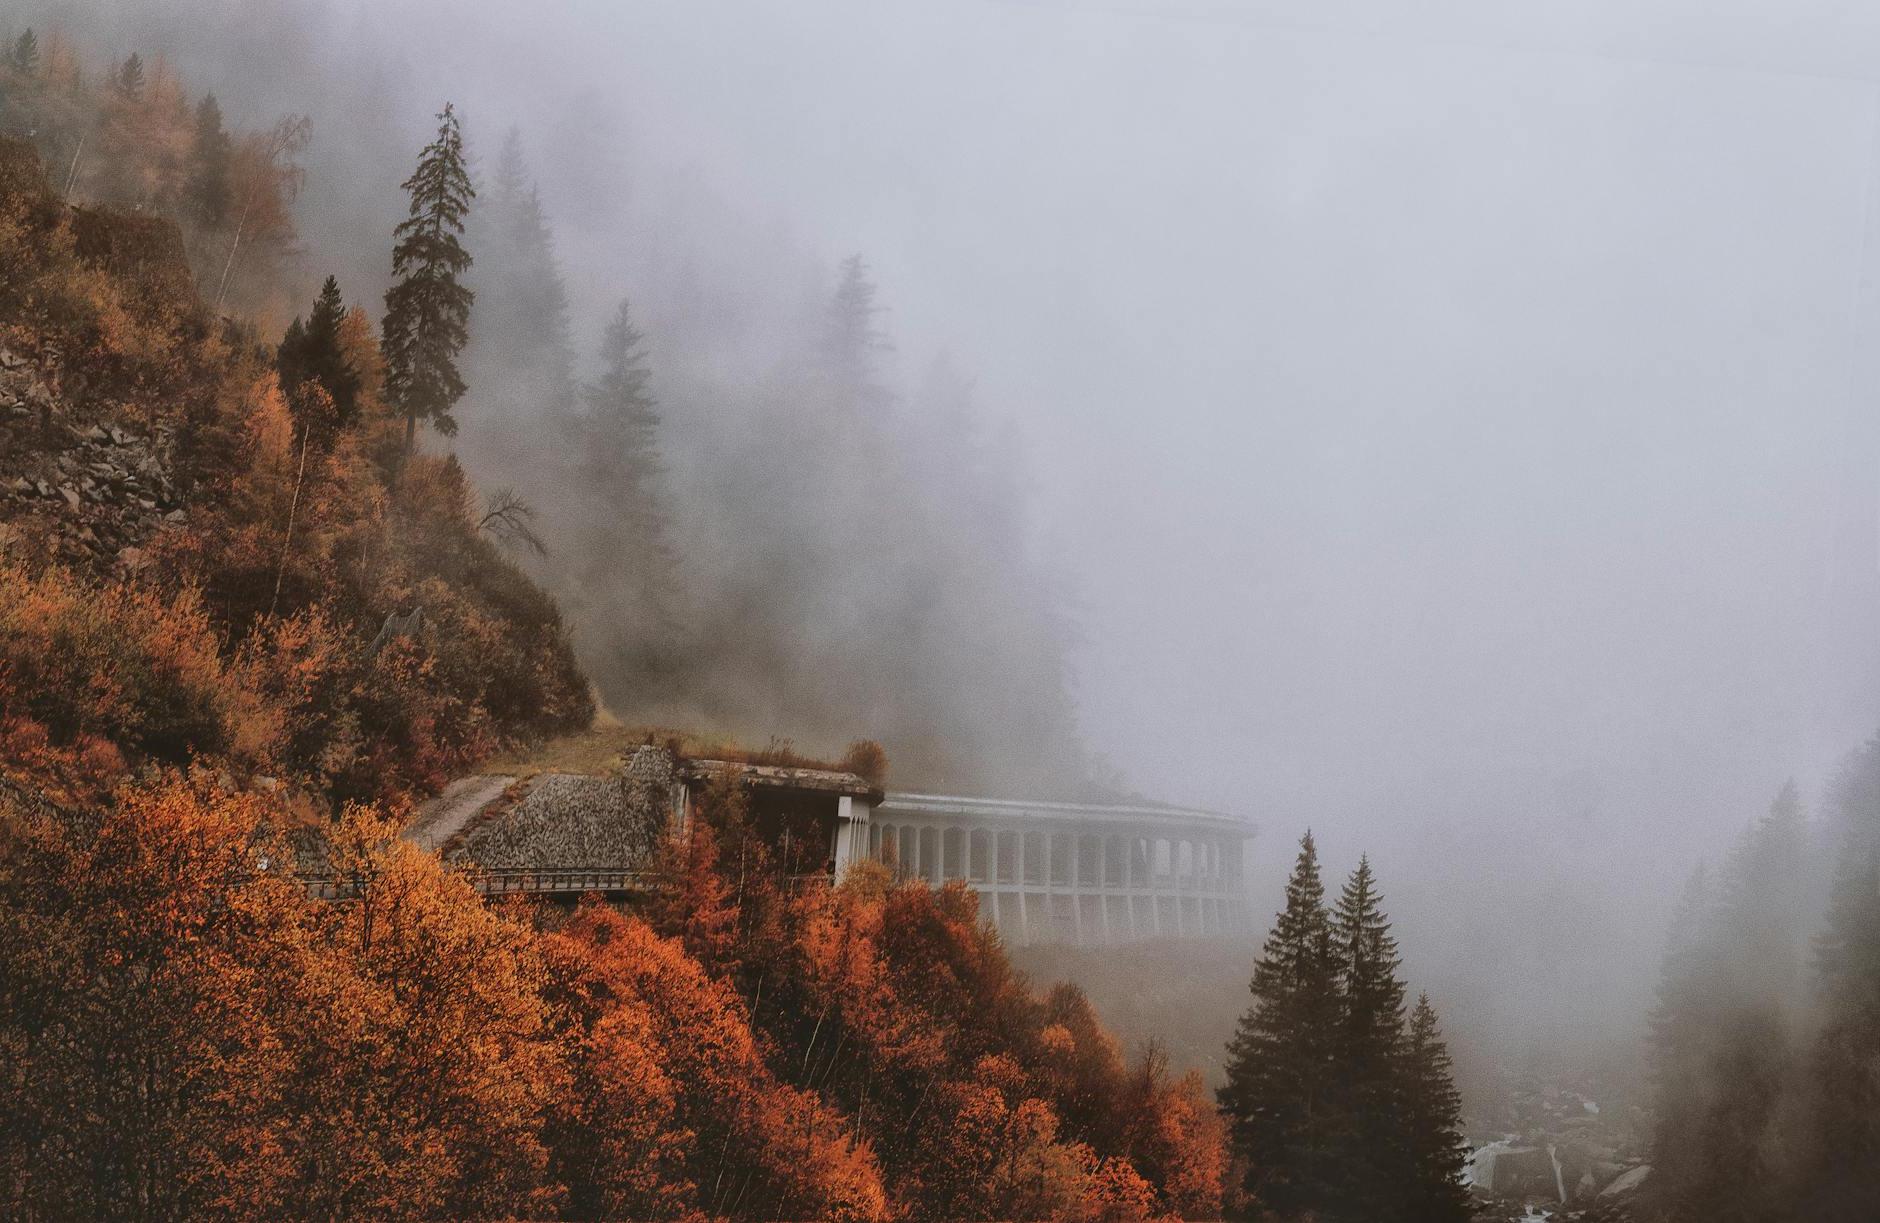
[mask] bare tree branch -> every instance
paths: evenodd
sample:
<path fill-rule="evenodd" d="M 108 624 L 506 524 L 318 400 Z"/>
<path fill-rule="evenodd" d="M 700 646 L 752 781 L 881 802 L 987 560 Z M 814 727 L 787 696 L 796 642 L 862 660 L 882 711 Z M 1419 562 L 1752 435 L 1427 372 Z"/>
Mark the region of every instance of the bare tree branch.
<path fill-rule="evenodd" d="M 512 489 L 506 487 L 495 490 L 486 502 L 485 512 L 475 527 L 480 532 L 487 532 L 506 547 L 525 547 L 538 556 L 546 556 L 549 549 L 533 527 L 536 513 L 532 506 Z"/>

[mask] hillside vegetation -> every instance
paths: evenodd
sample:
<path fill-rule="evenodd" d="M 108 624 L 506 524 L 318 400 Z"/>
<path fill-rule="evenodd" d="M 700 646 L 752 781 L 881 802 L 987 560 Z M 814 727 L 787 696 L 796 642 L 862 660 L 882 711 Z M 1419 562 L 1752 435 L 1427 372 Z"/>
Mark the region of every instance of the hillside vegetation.
<path fill-rule="evenodd" d="M 394 422 L 378 394 L 378 350 L 362 311 L 344 314 L 338 334 L 359 381 L 351 420 L 330 421 L 330 398 L 315 384 L 283 395 L 271 354 L 239 323 L 216 318 L 197 298 L 176 231 L 160 219 L 67 207 L 52 195 L 29 146 L 0 143 L 0 262 L 10 269 L 0 293 L 0 502 L 6 510 L 0 573 L 0 754 L 11 768 L 70 798 L 98 798 L 138 764 L 208 760 L 244 775 L 273 775 L 322 798 L 394 801 L 431 790 L 511 739 L 585 726 L 593 707 L 554 605 L 478 526 L 474 494 L 454 460 L 418 454 L 401 461 Z M 379 640 L 386 616 L 422 608 L 423 631 Z"/>
<path fill-rule="evenodd" d="M 0 627 L 0 1214 L 11 1218 L 736 1219 L 1132 1219 L 1218 1216 L 1226 1177 L 1224 1134 L 1196 1076 L 1173 1076 L 1156 1055 L 1127 1060 L 1075 988 L 1038 993 L 1012 967 L 969 893 L 860 870 L 837 887 L 794 883 L 751 828 L 732 780 L 711 788 L 688 837 L 663 849 L 659 884 L 638 907 L 495 905 L 398 834 L 405 804 L 499 751 L 589 726 L 595 709 L 554 601 L 511 558 L 533 529 L 525 506 L 480 498 L 454 460 L 414 447 L 412 367 L 388 369 L 375 321 L 328 286 L 278 345 L 203 300 L 207 238 L 232 233 L 226 179 L 230 149 L 284 206 L 283 139 L 223 133 L 211 101 L 197 107 L 193 143 L 181 83 L 127 60 L 93 86 L 67 61 L 17 43 L 7 56 L 3 126 L 29 101 L 41 147 L 64 131 L 105 127 L 121 145 L 88 172 L 126 207 L 72 206 L 52 187 L 32 142 L 0 140 Z M 315 901 L 295 872 L 294 834 L 321 828 L 333 868 L 361 884 L 346 902 Z M 852 763 L 879 772 L 881 749 L 862 743 Z M 255 263 L 244 291 L 270 292 Z"/>

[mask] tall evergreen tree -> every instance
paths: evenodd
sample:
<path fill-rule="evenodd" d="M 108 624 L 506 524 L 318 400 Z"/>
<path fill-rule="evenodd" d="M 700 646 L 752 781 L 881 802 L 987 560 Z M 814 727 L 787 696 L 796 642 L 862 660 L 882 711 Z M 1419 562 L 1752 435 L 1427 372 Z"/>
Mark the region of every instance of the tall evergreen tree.
<path fill-rule="evenodd" d="M 1811 1218 L 1840 1223 L 1871 1218 L 1874 1204 L 1880 1202 L 1880 810 L 1850 810 L 1837 862 L 1825 927 L 1815 943 L 1815 964 L 1819 980 L 1821 1021 L 1809 1059 L 1811 1123 L 1802 1196 Z"/>
<path fill-rule="evenodd" d="M 828 309 L 823 345 L 825 358 L 836 375 L 859 386 L 870 383 L 875 375 L 875 355 L 892 349 L 886 334 L 877 327 L 875 320 L 885 309 L 876 304 L 877 288 L 870 277 L 868 266 L 860 253 L 849 257 L 841 264 L 839 284 Z"/>
<path fill-rule="evenodd" d="M 31 74 L 37 71 L 40 59 L 40 55 L 37 37 L 33 29 L 28 28 L 15 41 L 9 52 L 9 62 L 14 69 L 23 74 Z"/>
<path fill-rule="evenodd" d="M 558 446 L 574 446 L 579 395 L 568 295 L 555 250 L 553 231 L 539 191 L 529 179 L 519 133 L 513 129 L 506 135 L 486 198 L 481 201 L 472 235 L 479 255 L 472 282 L 478 298 L 479 326 L 464 360 L 479 388 L 471 409 L 491 413 L 491 423 L 512 426 L 521 436 L 540 435 L 539 424 L 549 423 Z"/>
<path fill-rule="evenodd" d="M 1440 1032 L 1437 1015 L 1426 993 L 1420 994 L 1411 1014 L 1404 1052 L 1401 1122 L 1407 1142 L 1408 1181 L 1395 1196 L 1395 1215 L 1408 1223 L 1466 1223 L 1472 1214 L 1472 1201 L 1462 1178 L 1467 1156 L 1460 1121 L 1460 1096 L 1454 1086 L 1451 1059 Z"/>
<path fill-rule="evenodd" d="M 196 108 L 190 174 L 186 190 L 186 200 L 197 223 L 210 230 L 220 229 L 226 221 L 230 205 L 231 189 L 230 183 L 232 148 L 217 99 L 212 93 L 204 96 Z"/>
<path fill-rule="evenodd" d="M 348 362 L 341 335 L 346 311 L 335 277 L 328 275 L 305 323 L 298 317 L 292 322 L 277 353 L 282 385 L 290 393 L 306 381 L 317 381 L 328 394 L 338 427 L 350 426 L 356 414 L 360 378 Z"/>
<path fill-rule="evenodd" d="M 1779 792 L 1767 815 L 1746 831 L 1732 851 L 1713 899 L 1693 916 L 1689 909 L 1704 902 L 1695 886 L 1678 920 L 1651 1029 L 1659 1110 L 1655 1121 L 1653 1195 L 1673 1216 L 1692 1219 L 1749 1220 L 1782 1217 L 1785 1129 L 1784 1101 L 1794 1073 L 1790 1029 L 1801 964 L 1801 930 L 1796 921 L 1808 893 L 1803 868 L 1803 811 L 1793 784 Z"/>
<path fill-rule="evenodd" d="M 663 669 L 661 657 L 675 627 L 672 618 L 676 588 L 664 491 L 665 466 L 659 448 L 660 419 L 649 385 L 651 376 L 642 334 L 635 325 L 629 303 L 623 299 L 605 330 L 600 351 L 601 375 L 584 389 L 585 409 L 578 481 L 594 504 L 585 516 L 588 539 L 578 551 L 579 606 L 592 611 L 605 610 L 614 624 L 607 647 L 629 671 L 644 681 Z"/>
<path fill-rule="evenodd" d="M 1709 966 L 1707 935 L 1712 899 L 1709 872 L 1700 864 L 1689 877 L 1671 923 L 1649 1030 L 1653 1102 L 1656 1123 L 1652 1143 L 1653 1193 L 1671 1201 L 1697 1180 L 1699 1163 L 1692 1137 L 1708 1107 L 1707 1039 Z"/>
<path fill-rule="evenodd" d="M 1283 1214 L 1325 1209 L 1338 1199 L 1338 1189 L 1347 1170 L 1341 1167 L 1334 1107 L 1340 1020 L 1339 973 L 1314 840 L 1308 831 L 1286 887 L 1285 904 L 1264 945 L 1250 985 L 1255 1001 L 1240 1021 L 1228 1048 L 1227 1083 L 1217 1091 L 1217 1100 L 1229 1120 L 1232 1142 L 1248 1168 L 1245 1188 L 1267 1209 Z"/>
<path fill-rule="evenodd" d="M 132 51 L 114 73 L 112 84 L 117 93 L 127 100 L 138 100 L 142 95 L 145 83 L 145 68 L 140 55 Z"/>
<path fill-rule="evenodd" d="M 475 194 L 468 175 L 460 126 L 451 104 L 440 113 L 436 137 L 421 153 L 415 172 L 402 186 L 410 196 L 409 215 L 394 230 L 393 272 L 396 282 L 387 292 L 383 329 L 387 394 L 406 419 L 405 452 L 412 451 L 418 421 L 428 421 L 448 437 L 458 428 L 450 410 L 467 389 L 455 363 L 468 338 L 468 321 L 475 294 L 459 281 L 473 261 L 459 240 Z"/>
<path fill-rule="evenodd" d="M 1339 1087 L 1337 1109 L 1345 1126 L 1350 1153 L 1341 1187 L 1348 1217 L 1374 1219 L 1389 1218 L 1406 1170 L 1401 1164 L 1406 1151 L 1401 1069 L 1405 986 L 1397 974 L 1400 962 L 1369 859 L 1363 856 L 1342 890 L 1332 918 L 1333 936 L 1340 967 L 1343 1005 L 1337 1045 Z"/>

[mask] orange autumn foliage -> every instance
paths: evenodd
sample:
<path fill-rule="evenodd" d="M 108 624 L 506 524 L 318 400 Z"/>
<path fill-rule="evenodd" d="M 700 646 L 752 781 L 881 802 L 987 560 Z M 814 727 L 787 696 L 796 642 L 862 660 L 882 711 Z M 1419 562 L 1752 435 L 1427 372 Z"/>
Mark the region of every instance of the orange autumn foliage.
<path fill-rule="evenodd" d="M 96 587 L 56 568 L 35 574 L 0 557 L 0 758 L 45 779 L 68 798 L 96 798 L 118 779 L 131 755 L 180 765 L 198 753 L 220 755 L 250 767 L 267 763 L 277 728 L 259 695 L 241 683 L 220 653 L 212 622 L 197 591 L 187 586 L 171 595 L 121 582 Z"/>
<path fill-rule="evenodd" d="M 641 922 L 596 906 L 586 908 L 550 941 L 559 946 L 566 976 L 560 989 L 589 1032 L 628 1033 L 630 1054 L 647 1057 L 660 1069 L 658 1107 L 672 1119 L 665 1140 L 642 1134 L 633 1139 L 640 1148 L 687 1149 L 681 1183 L 668 1185 L 665 1200 L 647 1201 L 645 1187 L 616 1187 L 600 1172 L 603 1199 L 623 1192 L 638 1209 L 685 1206 L 734 1217 L 876 1220 L 889 1217 L 888 1201 L 872 1150 L 852 1137 L 848 1123 L 814 1094 L 779 1082 L 766 1065 L 740 999 L 725 983 L 712 980 L 675 940 L 663 939 Z M 630 1084 L 647 1084 L 653 1076 L 643 1071 L 625 1076 Z M 615 1076 L 593 1076 L 597 1087 Z"/>

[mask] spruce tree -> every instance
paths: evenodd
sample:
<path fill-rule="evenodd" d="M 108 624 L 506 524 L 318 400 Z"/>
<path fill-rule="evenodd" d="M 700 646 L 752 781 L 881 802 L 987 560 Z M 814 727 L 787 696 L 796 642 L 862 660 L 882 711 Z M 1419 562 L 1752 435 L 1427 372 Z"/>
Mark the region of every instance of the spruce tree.
<path fill-rule="evenodd" d="M 1404 1052 L 1401 1122 L 1407 1142 L 1409 1179 L 1397 1197 L 1396 1215 L 1407 1223 L 1466 1223 L 1472 1212 L 1472 1199 L 1462 1180 L 1466 1158 L 1460 1118 L 1460 1097 L 1453 1083 L 1451 1059 L 1439 1029 L 1438 1019 L 1426 993 L 1420 994 L 1412 1012 Z"/>
<path fill-rule="evenodd" d="M 40 57 L 36 33 L 29 27 L 17 39 L 10 50 L 9 59 L 11 66 L 17 71 L 23 74 L 31 74 L 37 71 Z"/>
<path fill-rule="evenodd" d="M 1406 1148 L 1401 1073 L 1405 986 L 1397 974 L 1400 961 L 1368 858 L 1363 856 L 1341 892 L 1332 920 L 1334 943 L 1340 964 L 1343 1008 L 1337 1039 L 1338 1087 L 1336 1109 L 1344 1126 L 1340 1137 L 1349 1149 L 1342 1189 L 1345 1213 L 1352 1218 L 1387 1219 L 1406 1170 L 1401 1164 Z"/>
<path fill-rule="evenodd" d="M 230 204 L 231 143 L 218 102 L 213 94 L 206 94 L 197 106 L 191 158 L 191 171 L 186 191 L 187 201 L 197 223 L 208 229 L 220 229 L 226 220 Z"/>
<path fill-rule="evenodd" d="M 1803 1199 L 1812 1218 L 1828 1223 L 1849 1223 L 1870 1218 L 1875 1203 L 1880 1203 L 1880 850 L 1851 837 L 1837 863 L 1825 928 L 1817 940 L 1815 961 L 1820 983 L 1821 1022 L 1810 1057 L 1812 1121 Z"/>
<path fill-rule="evenodd" d="M 449 103 L 440 114 L 436 137 L 421 153 L 415 172 L 403 185 L 410 198 L 408 217 L 396 227 L 393 260 L 394 285 L 388 290 L 382 327 L 388 397 L 406 417 L 405 454 L 413 449 L 417 424 L 426 420 L 448 437 L 455 434 L 457 425 L 450 411 L 466 389 L 455 362 L 468 338 L 468 321 L 475 294 L 459 281 L 473 261 L 459 240 L 475 193 L 468 175 L 460 125 Z"/>
<path fill-rule="evenodd" d="M 297 315 L 290 323 L 276 351 L 276 365 L 280 387 L 284 393 L 290 393 L 306 378 L 306 330 L 303 318 Z"/>
<path fill-rule="evenodd" d="M 1228 1049 L 1227 1082 L 1216 1094 L 1229 1123 L 1232 1141 L 1247 1166 L 1246 1188 L 1266 1209 L 1285 1214 L 1328 1208 L 1343 1177 L 1332 1109 L 1340 1007 L 1338 971 L 1315 845 L 1308 831 L 1286 888 L 1284 907 L 1264 945 L 1250 987 L 1255 1001 L 1241 1019 Z"/>
<path fill-rule="evenodd" d="M 145 68 L 140 55 L 133 51 L 126 58 L 113 76 L 113 87 L 125 100 L 136 100 L 141 98 L 145 83 Z"/>
<path fill-rule="evenodd" d="M 829 306 L 823 343 L 825 360 L 837 376 L 858 386 L 870 383 L 875 373 L 874 360 L 876 354 L 892 348 L 885 333 L 876 327 L 874 318 L 885 310 L 876 304 L 877 288 L 870 277 L 866 262 L 860 254 L 849 256 L 841 265 L 840 281 Z"/>
<path fill-rule="evenodd" d="M 1687 881 L 1670 926 L 1648 1033 L 1655 1125 L 1651 1153 L 1656 1193 L 1672 1200 L 1697 1181 L 1699 1161 L 1694 1136 L 1707 1107 L 1708 1085 L 1708 920 L 1712 903 L 1709 873 L 1701 863 Z"/>
<path fill-rule="evenodd" d="M 530 181 L 519 134 L 513 129 L 506 135 L 487 195 L 481 198 L 472 234 L 479 256 L 471 283 L 477 294 L 479 325 L 464 360 L 480 390 L 471 409 L 502 413 L 490 423 L 514 427 L 517 436 L 551 436 L 558 445 L 571 448 L 580 442 L 575 430 L 579 395 L 568 295 L 555 251 L 554 237 L 539 190 Z M 546 435 L 538 426 L 551 425 Z"/>
<path fill-rule="evenodd" d="M 577 482 L 592 504 L 585 516 L 586 545 L 576 550 L 579 558 L 577 606 L 589 612 L 608 611 L 608 627 L 597 626 L 612 660 L 634 680 L 648 681 L 667 668 L 665 655 L 676 627 L 672 614 L 676 590 L 664 495 L 665 466 L 659 451 L 660 418 L 653 398 L 643 336 L 635 325 L 629 303 L 623 299 L 605 329 L 600 351 L 601 375 L 584 389 L 585 412 Z"/>
<path fill-rule="evenodd" d="M 305 323 L 298 317 L 292 322 L 277 353 L 282 388 L 291 393 L 306 381 L 317 381 L 329 396 L 336 424 L 341 428 L 350 425 L 355 417 L 360 378 L 350 365 L 344 352 L 341 331 L 346 312 L 335 277 L 328 275 Z"/>

